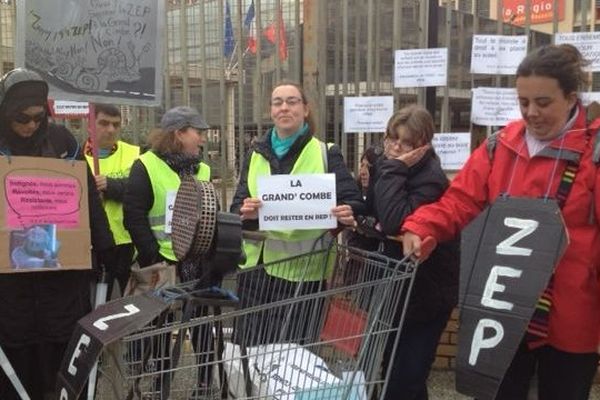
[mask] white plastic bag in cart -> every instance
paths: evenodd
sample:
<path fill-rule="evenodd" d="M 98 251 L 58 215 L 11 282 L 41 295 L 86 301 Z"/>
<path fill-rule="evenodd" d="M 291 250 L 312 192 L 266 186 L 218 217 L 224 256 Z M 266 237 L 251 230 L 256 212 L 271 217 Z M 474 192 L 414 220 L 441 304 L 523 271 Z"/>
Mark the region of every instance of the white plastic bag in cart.
<path fill-rule="evenodd" d="M 344 382 L 328 371 L 325 361 L 308 350 L 297 344 L 269 344 L 247 348 L 248 362 L 253 395 L 260 398 L 278 400 L 341 400 L 346 393 Z M 246 397 L 244 377 L 239 346 L 226 342 L 223 360 L 228 376 L 230 394 L 236 398 L 242 398 Z M 359 399 L 356 388 L 353 389 L 347 400 L 355 400 Z"/>

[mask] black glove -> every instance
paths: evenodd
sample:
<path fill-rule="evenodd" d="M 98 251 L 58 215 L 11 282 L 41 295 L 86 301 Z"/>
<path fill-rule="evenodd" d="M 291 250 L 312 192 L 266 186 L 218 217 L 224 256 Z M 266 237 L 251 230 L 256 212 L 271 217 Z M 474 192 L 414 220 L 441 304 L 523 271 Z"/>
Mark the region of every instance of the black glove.
<path fill-rule="evenodd" d="M 380 240 L 386 239 L 386 235 L 381 231 L 376 228 L 378 222 L 375 217 L 369 216 L 360 216 L 356 216 L 356 223 L 357 221 L 356 229 L 359 233 L 367 237 L 374 238 Z"/>

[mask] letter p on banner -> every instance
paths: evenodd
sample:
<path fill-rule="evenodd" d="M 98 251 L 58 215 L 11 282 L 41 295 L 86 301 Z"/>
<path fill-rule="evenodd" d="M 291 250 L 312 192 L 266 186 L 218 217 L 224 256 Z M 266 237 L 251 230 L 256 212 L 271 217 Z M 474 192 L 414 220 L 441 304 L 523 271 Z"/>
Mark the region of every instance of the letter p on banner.
<path fill-rule="evenodd" d="M 456 377 L 456 389 L 461 393 L 481 400 L 494 398 L 521 341 L 540 294 L 546 286 L 557 263 L 566 248 L 567 241 L 565 229 L 557 203 L 538 199 L 516 198 L 499 198 L 495 203 L 487 208 L 462 231 L 461 259 L 459 297 L 460 313 Z"/>

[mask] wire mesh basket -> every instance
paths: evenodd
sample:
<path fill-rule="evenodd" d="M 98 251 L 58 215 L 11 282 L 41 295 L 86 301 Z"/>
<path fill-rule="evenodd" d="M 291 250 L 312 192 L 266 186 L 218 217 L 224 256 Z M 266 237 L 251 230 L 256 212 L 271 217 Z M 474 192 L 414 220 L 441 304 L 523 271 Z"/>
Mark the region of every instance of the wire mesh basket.
<path fill-rule="evenodd" d="M 226 279 L 222 286 L 232 290 L 236 294 L 226 296 L 209 288 L 200 288 L 197 282 L 183 284 L 159 293 L 175 300 L 178 307 L 169 309 L 151 324 L 109 346 L 101 355 L 98 399 L 284 399 L 288 400 L 325 399 L 371 399 L 383 397 L 388 376 L 387 362 L 393 355 L 397 333 L 401 329 L 406 306 L 416 271 L 416 264 L 408 258 L 397 260 L 375 253 L 348 247 L 332 242 L 330 248 L 239 271 Z M 320 265 L 323 272 L 320 280 L 291 281 L 268 274 L 274 268 L 291 270 L 315 267 Z"/>

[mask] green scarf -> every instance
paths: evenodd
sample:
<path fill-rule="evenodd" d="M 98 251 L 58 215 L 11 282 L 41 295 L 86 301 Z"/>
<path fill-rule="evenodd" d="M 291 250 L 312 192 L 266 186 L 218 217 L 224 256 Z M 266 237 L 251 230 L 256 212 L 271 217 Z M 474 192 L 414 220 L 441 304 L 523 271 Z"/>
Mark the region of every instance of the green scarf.
<path fill-rule="evenodd" d="M 271 147 L 274 153 L 278 159 L 282 159 L 286 155 L 296 139 L 303 135 L 308 131 L 308 127 L 307 123 L 304 123 L 303 126 L 292 135 L 288 137 L 283 139 L 278 136 L 277 131 L 275 127 L 272 128 L 271 133 Z"/>

